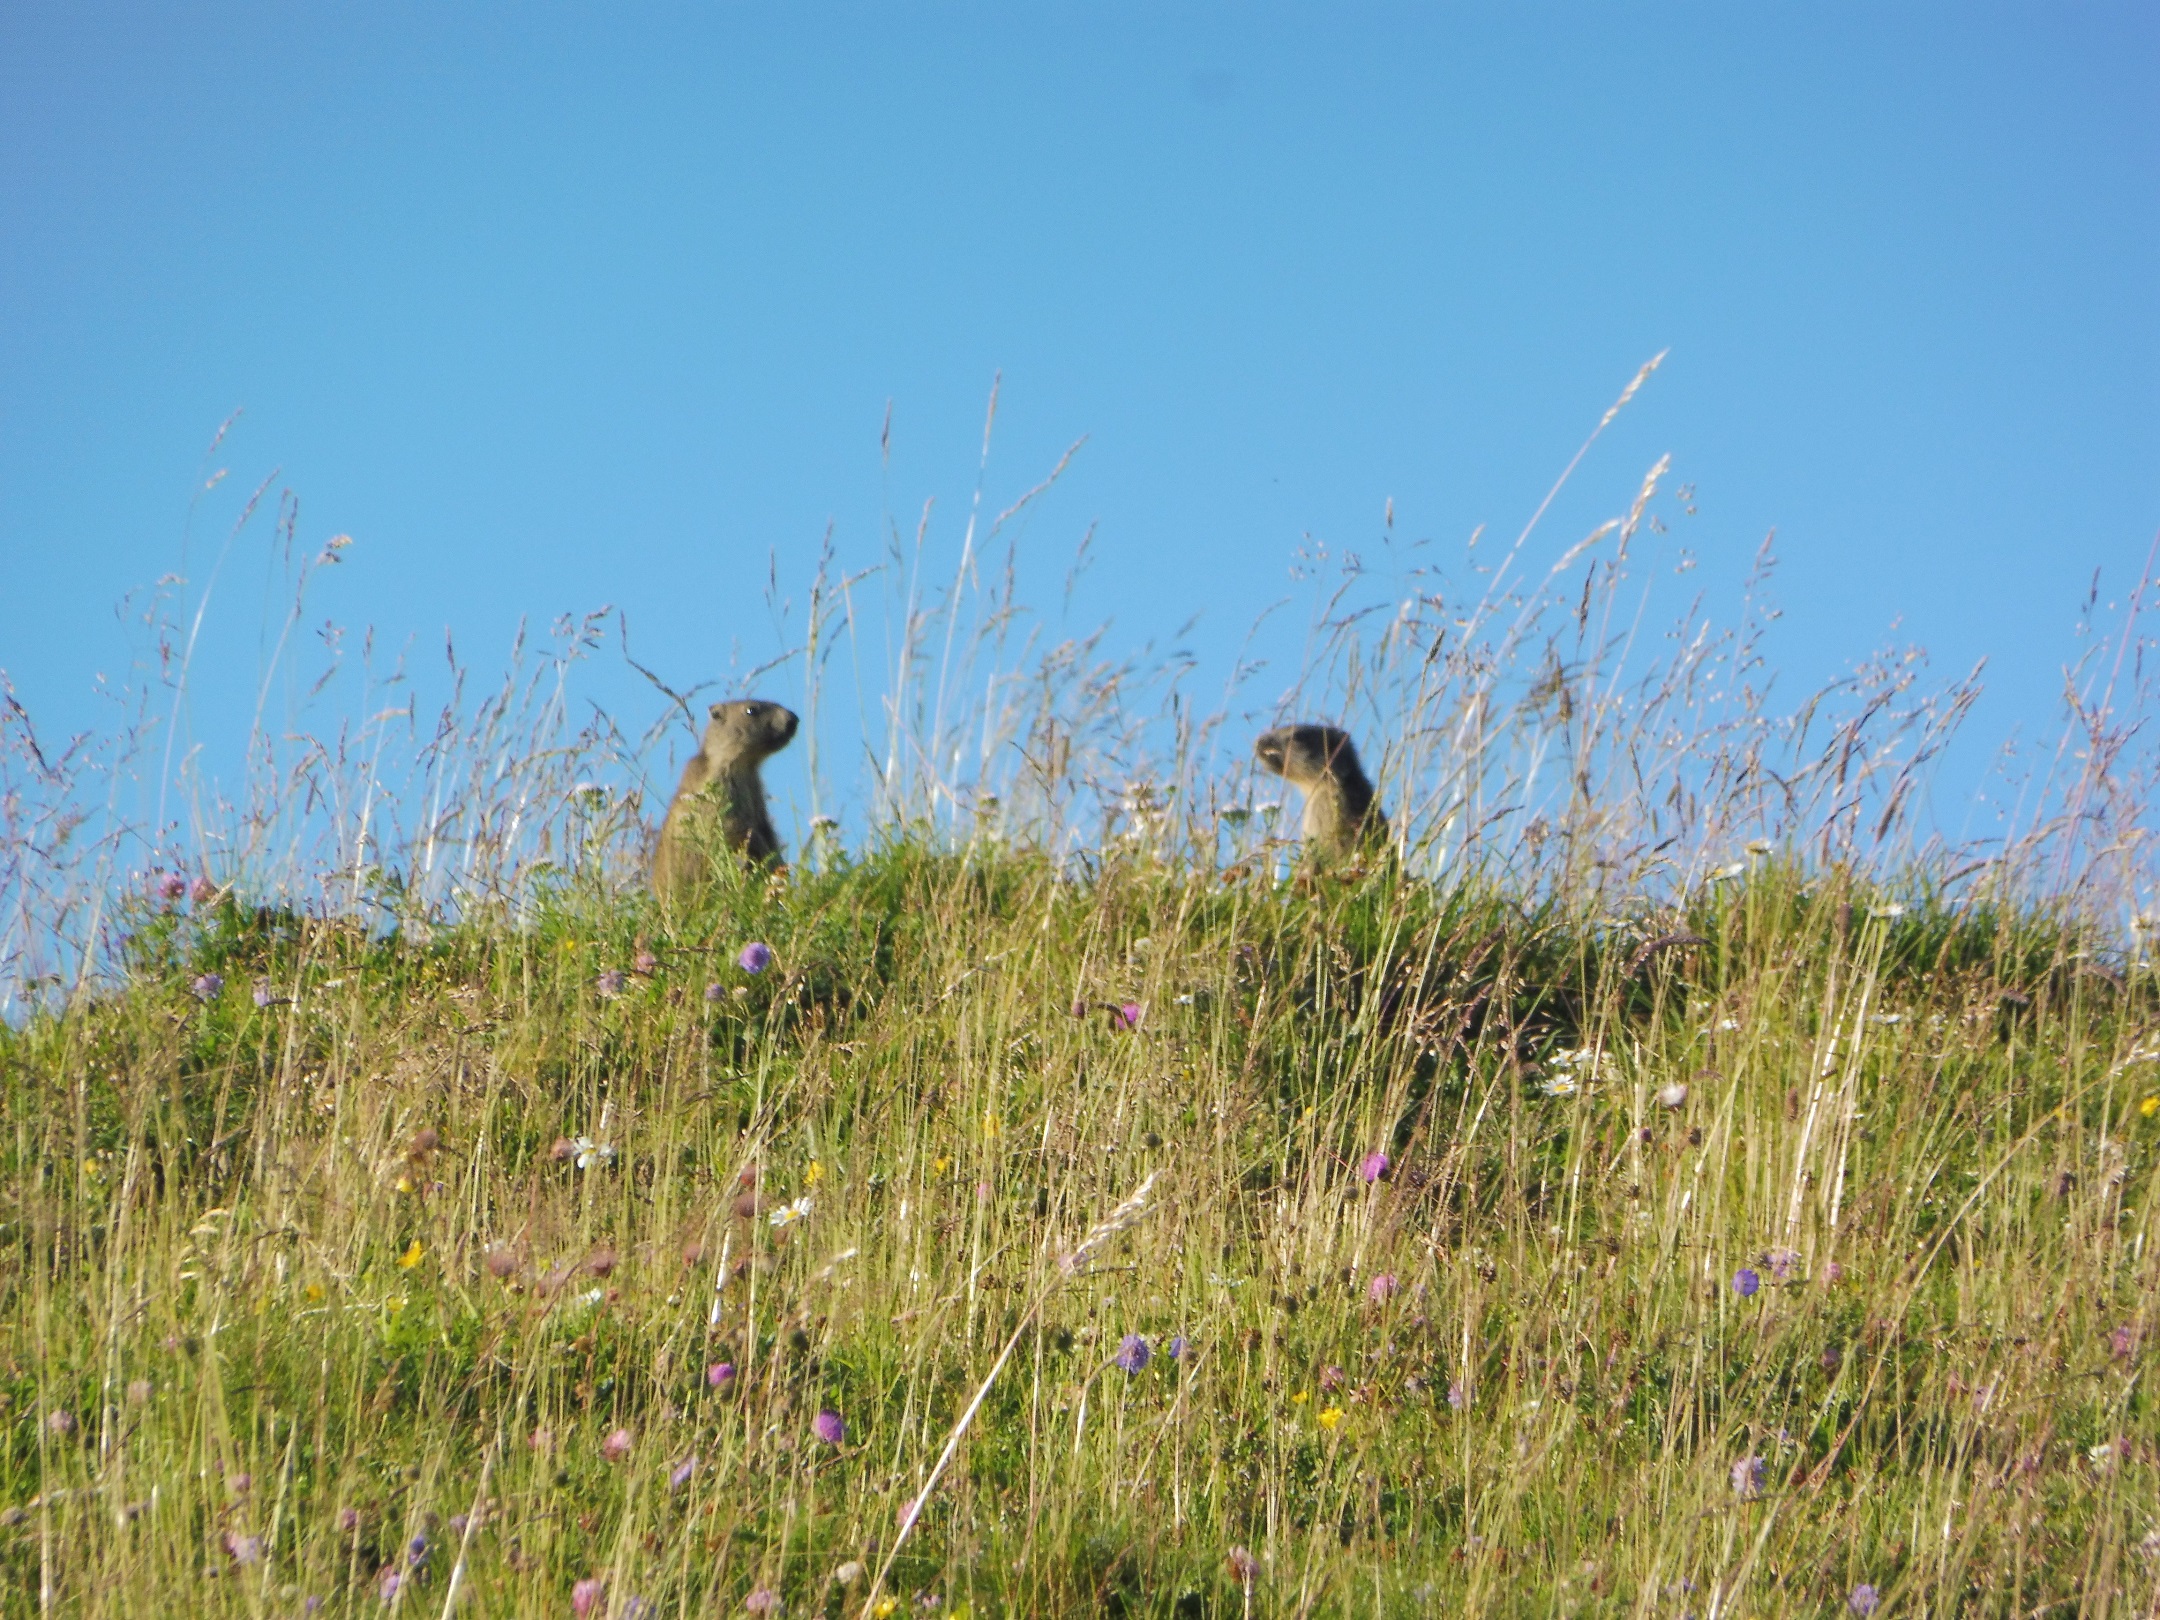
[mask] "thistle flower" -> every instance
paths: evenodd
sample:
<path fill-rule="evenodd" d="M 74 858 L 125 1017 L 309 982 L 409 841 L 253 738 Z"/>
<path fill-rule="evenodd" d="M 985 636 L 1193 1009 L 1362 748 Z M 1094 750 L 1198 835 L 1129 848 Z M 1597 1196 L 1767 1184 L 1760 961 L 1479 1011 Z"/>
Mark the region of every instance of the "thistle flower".
<path fill-rule="evenodd" d="M 225 1549 L 237 1564 L 250 1567 L 261 1561 L 263 1543 L 260 1536 L 228 1531 L 223 1538 Z"/>
<path fill-rule="evenodd" d="M 763 942 L 753 941 L 743 948 L 737 959 L 739 967 L 744 971 L 753 975 L 761 974 L 769 967 L 773 959 L 773 953 L 769 946 Z"/>
<path fill-rule="evenodd" d="M 730 1362 L 721 1362 L 708 1365 L 706 1372 L 707 1380 L 710 1387 L 716 1390 L 724 1390 L 731 1386 L 737 1376 L 735 1366 Z"/>
<path fill-rule="evenodd" d="M 1319 1388 L 1324 1393 L 1331 1393 L 1342 1388 L 1346 1381 L 1346 1375 L 1342 1366 L 1331 1364 L 1323 1367 L 1319 1380 Z"/>
<path fill-rule="evenodd" d="M 1735 1461 L 1729 1472 L 1733 1488 L 1742 1500 L 1753 1500 L 1760 1496 L 1767 1472 L 1766 1462 L 1760 1456 L 1750 1455 Z"/>
<path fill-rule="evenodd" d="M 765 1615 L 778 1614 L 782 1606 L 780 1596 L 769 1588 L 759 1587 L 748 1594 L 744 1601 L 744 1607 L 749 1613 Z"/>
<path fill-rule="evenodd" d="M 1142 1006 L 1138 1003 L 1126 1003 L 1111 1009 L 1111 1021 L 1113 1029 L 1127 1031 L 1136 1030 L 1141 1020 Z"/>
<path fill-rule="evenodd" d="M 1147 1366 L 1151 1358 L 1151 1351 L 1145 1339 L 1137 1334 L 1127 1334 L 1122 1340 L 1114 1359 L 1114 1364 L 1129 1375 L 1135 1375 Z"/>
<path fill-rule="evenodd" d="M 1375 1151 L 1365 1156 L 1360 1164 L 1359 1173 L 1362 1180 L 1369 1184 L 1378 1182 L 1386 1176 L 1391 1166 L 1391 1160 L 1385 1152 Z"/>
<path fill-rule="evenodd" d="M 1880 1605 L 1880 1595 L 1877 1587 L 1868 1583 L 1860 1583 L 1854 1587 L 1848 1599 L 1848 1608 L 1855 1614 L 1861 1616 L 1871 1616 Z"/>
<path fill-rule="evenodd" d="M 608 969 L 599 974 L 595 982 L 599 993 L 604 997 L 612 999 L 620 996 L 626 984 L 627 975 L 621 969 Z"/>
<path fill-rule="evenodd" d="M 56 1409 L 49 1414 L 46 1420 L 47 1431 L 56 1436 L 64 1436 L 73 1432 L 76 1426 L 76 1421 L 72 1413 L 64 1409 Z"/>
<path fill-rule="evenodd" d="M 845 1423 L 840 1414 L 830 1408 L 823 1408 L 813 1418 L 812 1429 L 818 1439 L 829 1445 L 838 1446 L 843 1443 L 846 1435 Z"/>
<path fill-rule="evenodd" d="M 2134 1331 L 2128 1326 L 2118 1326 L 2109 1333 L 2111 1359 L 2123 1359 L 2130 1356 L 2135 1346 L 2136 1341 Z"/>
<path fill-rule="evenodd" d="M 1386 1303 L 1399 1289 L 1398 1279 L 1391 1273 L 1378 1273 L 1368 1283 L 1368 1297 L 1376 1304 Z"/>
<path fill-rule="evenodd" d="M 620 1461 L 632 1451 L 633 1439 L 628 1427 L 618 1427 L 607 1435 L 601 1445 L 602 1454 L 610 1462 Z"/>
<path fill-rule="evenodd" d="M 189 895 L 192 901 L 199 905 L 212 901 L 217 895 L 217 886 L 206 877 L 197 877 L 189 887 Z"/>
<path fill-rule="evenodd" d="M 192 982 L 191 991 L 198 1000 L 207 1003 L 216 999 L 224 988 L 225 980 L 223 975 L 213 971 L 202 974 Z"/>
<path fill-rule="evenodd" d="M 1761 1279 L 1758 1273 L 1749 1268 L 1743 1267 L 1734 1274 L 1731 1285 L 1735 1292 L 1745 1298 L 1752 1297 L 1761 1287 Z"/>
<path fill-rule="evenodd" d="M 176 873 L 170 873 L 159 878 L 156 885 L 156 891 L 160 898 L 169 902 L 175 902 L 184 897 L 187 891 L 187 879 Z"/>
<path fill-rule="evenodd" d="M 650 977 L 657 973 L 660 965 L 659 958 L 650 950 L 640 950 L 633 960 L 633 970 L 641 976 Z"/>
<path fill-rule="evenodd" d="M 599 1606 L 604 1592 L 604 1583 L 597 1577 L 590 1577 L 574 1582 L 571 1595 L 572 1614 L 582 1620 L 592 1615 Z"/>
<path fill-rule="evenodd" d="M 487 1253 L 483 1266 L 488 1274 L 498 1280 L 506 1280 L 515 1274 L 518 1267 L 517 1255 L 513 1250 L 505 1247 L 495 1247 Z"/>

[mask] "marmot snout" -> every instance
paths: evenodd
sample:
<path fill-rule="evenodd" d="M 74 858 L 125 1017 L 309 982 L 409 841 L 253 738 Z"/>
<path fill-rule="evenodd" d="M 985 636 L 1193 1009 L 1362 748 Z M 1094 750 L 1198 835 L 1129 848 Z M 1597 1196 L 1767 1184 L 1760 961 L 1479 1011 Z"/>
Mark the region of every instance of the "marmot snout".
<path fill-rule="evenodd" d="M 1306 797 L 1301 828 L 1308 849 L 1329 856 L 1348 856 L 1385 838 L 1388 825 L 1348 734 L 1339 728 L 1318 724 L 1298 724 L 1271 729 L 1257 740 L 1254 753 L 1262 765 L 1300 789 Z"/>
<path fill-rule="evenodd" d="M 758 864 L 777 861 L 782 850 L 771 823 L 759 769 L 764 760 L 790 743 L 799 725 L 797 714 L 778 704 L 753 699 L 712 704 L 700 752 L 687 763 L 663 824 L 652 864 L 652 887 L 663 901 L 680 896 L 709 878 L 713 856 L 723 847 Z"/>

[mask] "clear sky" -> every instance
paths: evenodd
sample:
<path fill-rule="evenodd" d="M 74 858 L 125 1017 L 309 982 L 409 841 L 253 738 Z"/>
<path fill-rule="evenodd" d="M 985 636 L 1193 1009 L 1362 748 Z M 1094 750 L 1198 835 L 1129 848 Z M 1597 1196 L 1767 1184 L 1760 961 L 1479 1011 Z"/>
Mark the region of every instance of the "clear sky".
<path fill-rule="evenodd" d="M 949 557 L 974 486 L 985 397 L 1004 378 L 986 504 L 1001 505 L 1088 441 L 1027 532 L 1031 595 L 1051 612 L 1074 544 L 1096 528 L 1075 622 L 1113 617 L 1112 645 L 1158 642 L 1200 612 L 1189 647 L 1220 678 L 1305 539 L 1369 546 L 1392 500 L 1398 532 L 1455 544 L 1481 523 L 1512 537 L 1623 382 L 1658 351 L 1669 360 L 1585 463 L 1541 534 L 1555 552 L 1624 504 L 1659 454 L 1696 493 L 1684 541 L 1713 592 L 1728 589 L 1772 527 L 1783 555 L 1776 661 L 1797 691 L 1892 639 L 1926 645 L 1944 675 L 1990 659 L 1985 739 L 2048 721 L 2089 581 L 2120 599 L 2160 525 L 2160 10 L 2143 5 L 1146 6 L 56 5 L 15 0 L 0 12 L 0 663 L 48 730 L 96 722 L 91 683 L 127 661 L 117 599 L 177 569 L 205 443 L 241 407 L 184 566 L 198 580 L 245 494 L 272 472 L 301 499 L 300 540 L 355 537 L 316 611 L 433 647 L 447 625 L 480 670 L 498 667 L 516 622 L 618 603 L 644 659 L 685 684 L 757 662 L 780 645 L 761 595 L 769 553 L 797 599 L 825 530 L 857 566 L 934 496 L 933 542 Z M 194 727 L 216 750 L 246 728 L 268 524 L 244 537 L 210 617 Z M 649 715 L 635 681 L 600 672 L 595 694 Z"/>

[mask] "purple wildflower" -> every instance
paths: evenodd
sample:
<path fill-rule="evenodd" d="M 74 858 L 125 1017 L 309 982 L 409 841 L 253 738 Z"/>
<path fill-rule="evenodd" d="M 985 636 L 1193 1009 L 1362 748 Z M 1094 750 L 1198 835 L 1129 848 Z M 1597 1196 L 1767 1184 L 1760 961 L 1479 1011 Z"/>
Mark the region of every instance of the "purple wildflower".
<path fill-rule="evenodd" d="M 1254 1555 L 1244 1546 L 1238 1545 L 1229 1549 L 1227 1560 L 1232 1576 L 1242 1588 L 1249 1590 L 1254 1584 L 1259 1573 L 1259 1564 Z"/>
<path fill-rule="evenodd" d="M 386 1566 L 378 1574 L 377 1587 L 380 1600 L 387 1604 L 395 1600 L 403 1583 L 404 1576 L 393 1566 Z"/>
<path fill-rule="evenodd" d="M 596 985 L 601 995 L 610 998 L 618 997 L 622 993 L 626 982 L 626 975 L 621 969 L 610 969 L 598 974 L 596 981 Z"/>
<path fill-rule="evenodd" d="M 615 1462 L 620 1461 L 630 1453 L 634 1442 L 628 1427 L 618 1427 L 607 1435 L 601 1445 L 602 1454 L 608 1461 Z"/>
<path fill-rule="evenodd" d="M 1468 1385 L 1463 1381 L 1458 1379 L 1450 1382 L 1447 1397 L 1450 1407 L 1457 1411 L 1467 1410 L 1471 1404 L 1472 1396 Z"/>
<path fill-rule="evenodd" d="M 678 1491 L 687 1484 L 695 1472 L 701 1458 L 694 1452 L 674 1468 L 670 1475 L 670 1491 Z"/>
<path fill-rule="evenodd" d="M 1877 1587 L 1868 1583 L 1860 1583 L 1855 1586 L 1848 1599 L 1848 1607 L 1855 1615 L 1866 1616 L 1872 1615 L 1880 1605 L 1880 1595 Z"/>
<path fill-rule="evenodd" d="M 348 1534 L 357 1530 L 360 1522 L 360 1516 L 357 1510 L 351 1507 L 346 1507 L 340 1511 L 337 1522 L 340 1531 Z"/>
<path fill-rule="evenodd" d="M 1735 1272 L 1732 1282 L 1733 1290 L 1744 1298 L 1751 1297 L 1758 1291 L 1761 1285 L 1761 1279 L 1758 1273 L 1752 1269 L 1744 1267 Z"/>
<path fill-rule="evenodd" d="M 1330 1364 L 1322 1369 L 1318 1382 L 1321 1393 L 1330 1393 L 1340 1390 L 1346 1382 L 1346 1373 L 1340 1365 Z"/>
<path fill-rule="evenodd" d="M 1375 1304 L 1384 1303 L 1398 1291 L 1399 1285 L 1397 1278 L 1392 1273 L 1378 1273 L 1368 1283 L 1368 1295 Z"/>
<path fill-rule="evenodd" d="M 56 1436 L 64 1436 L 73 1432 L 76 1426 L 76 1421 L 72 1413 L 64 1409 L 56 1409 L 49 1414 L 46 1423 L 47 1431 Z"/>
<path fill-rule="evenodd" d="M 1111 1009 L 1112 1028 L 1127 1031 L 1137 1029 L 1141 1020 L 1142 1006 L 1138 1003 L 1126 1003 Z"/>
<path fill-rule="evenodd" d="M 277 1003 L 274 989 L 267 979 L 258 979 L 254 984 L 251 991 L 251 998 L 255 1006 L 260 1009 L 266 1009 Z"/>
<path fill-rule="evenodd" d="M 724 1390 L 731 1386 L 736 1377 L 736 1367 L 730 1362 L 720 1362 L 708 1366 L 706 1375 L 709 1386 L 716 1390 Z"/>
<path fill-rule="evenodd" d="M 770 1588 L 758 1587 L 747 1595 L 744 1601 L 744 1607 L 749 1613 L 765 1615 L 778 1613 L 782 1606 L 780 1596 Z"/>
<path fill-rule="evenodd" d="M 648 950 L 640 950 L 633 960 L 633 970 L 642 976 L 651 977 L 658 971 L 660 965 L 658 956 Z"/>
<path fill-rule="evenodd" d="M 1833 1286 L 1842 1281 L 1845 1275 L 1844 1268 L 1838 1262 L 1830 1262 L 1824 1269 L 1822 1274 L 1825 1284 Z"/>
<path fill-rule="evenodd" d="M 324 1599 L 319 1595 L 308 1595 L 304 1601 L 303 1608 L 304 1612 L 311 1615 L 320 1612 L 324 1604 Z"/>
<path fill-rule="evenodd" d="M 189 895 L 193 902 L 199 905 L 212 901 L 217 895 L 217 886 L 206 877 L 197 877 L 189 888 Z"/>
<path fill-rule="evenodd" d="M 753 941 L 744 947 L 738 957 L 738 965 L 746 972 L 754 975 L 763 973 L 772 963 L 773 953 L 769 946 L 763 942 Z"/>
<path fill-rule="evenodd" d="M 1138 1373 L 1147 1366 L 1151 1358 L 1151 1351 L 1145 1339 L 1137 1334 L 1128 1334 L 1122 1339 L 1119 1349 L 1114 1358 L 1114 1364 L 1130 1375 Z"/>
<path fill-rule="evenodd" d="M 156 887 L 159 897 L 169 902 L 176 901 L 184 897 L 187 891 L 187 880 L 177 873 L 165 874 L 158 881 Z"/>
<path fill-rule="evenodd" d="M 1760 1495 L 1767 1475 L 1766 1462 L 1759 1456 L 1750 1455 L 1737 1460 L 1731 1467 L 1730 1475 L 1734 1491 L 1744 1500 L 1752 1500 Z"/>
<path fill-rule="evenodd" d="M 704 1000 L 708 1003 L 716 1004 L 726 999 L 726 990 L 724 986 L 716 981 L 707 985 L 704 991 Z"/>
<path fill-rule="evenodd" d="M 198 1000 L 207 1003 L 214 1000 L 222 992 L 225 982 L 224 976 L 213 971 L 202 974 L 192 982 L 191 991 Z"/>
<path fill-rule="evenodd" d="M 571 1595 L 572 1613 L 580 1620 L 587 1620 L 600 1605 L 605 1584 L 597 1577 L 588 1577 L 573 1584 Z"/>
<path fill-rule="evenodd" d="M 1087 1003 L 1083 1000 L 1077 1000 L 1072 1003 L 1070 1010 L 1071 1016 L 1076 1019 L 1085 1018 L 1089 1009 Z"/>
<path fill-rule="evenodd" d="M 817 1413 L 812 1424 L 813 1431 L 818 1439 L 829 1445 L 838 1446 L 844 1441 L 846 1433 L 844 1420 L 838 1412 L 830 1408 L 824 1408 Z"/>
<path fill-rule="evenodd" d="M 1786 1247 L 1778 1247 L 1768 1251 L 1766 1258 L 1773 1280 L 1781 1284 L 1790 1281 L 1800 1266 L 1802 1257 L 1798 1250 Z"/>
<path fill-rule="evenodd" d="M 245 1496 L 252 1488 L 252 1474 L 247 1472 L 241 1472 L 230 1476 L 227 1482 L 229 1490 L 236 1496 Z"/>
<path fill-rule="evenodd" d="M 2109 1334 L 2110 1351 L 2112 1359 L 2124 1359 L 2131 1355 L 2135 1347 L 2136 1339 L 2133 1329 L 2127 1325 L 2115 1327 Z"/>
<path fill-rule="evenodd" d="M 1173 1336 L 1165 1348 L 1167 1356 L 1174 1362 L 1181 1362 L 1192 1354 L 1193 1348 L 1189 1340 L 1180 1334 Z"/>
<path fill-rule="evenodd" d="M 415 1568 L 425 1562 L 431 1549 L 429 1538 L 423 1533 L 416 1533 L 411 1539 L 407 1548 L 408 1560 Z"/>
<path fill-rule="evenodd" d="M 1386 1176 L 1391 1166 L 1391 1160 L 1385 1152 L 1375 1151 L 1365 1156 L 1359 1167 L 1360 1179 L 1369 1184 L 1378 1182 Z"/>
<path fill-rule="evenodd" d="M 260 1536 L 228 1531 L 224 1537 L 224 1548 L 238 1565 L 251 1566 L 261 1562 L 263 1543 Z"/>

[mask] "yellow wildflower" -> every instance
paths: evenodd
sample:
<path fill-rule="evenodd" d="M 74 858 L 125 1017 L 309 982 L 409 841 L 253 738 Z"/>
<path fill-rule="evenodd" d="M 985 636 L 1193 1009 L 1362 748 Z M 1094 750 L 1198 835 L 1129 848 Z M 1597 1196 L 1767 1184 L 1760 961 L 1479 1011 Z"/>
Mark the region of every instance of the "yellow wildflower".
<path fill-rule="evenodd" d="M 1310 1396 L 1309 1392 L 1301 1390 L 1290 1395 L 1290 1402 L 1294 1405 L 1303 1405 L 1310 1401 Z"/>
<path fill-rule="evenodd" d="M 1344 1414 L 1340 1408 L 1331 1406 L 1317 1414 L 1317 1421 L 1323 1429 L 1334 1430 L 1340 1423 Z"/>
<path fill-rule="evenodd" d="M 424 1254 L 424 1247 L 420 1240 L 415 1239 L 397 1261 L 400 1268 L 409 1270 L 418 1265 Z"/>
<path fill-rule="evenodd" d="M 2145 1117 L 2149 1118 L 2160 1112 L 2160 1095 L 2147 1095 L 2139 1105 L 2139 1112 Z"/>
<path fill-rule="evenodd" d="M 825 1172 L 821 1161 L 811 1160 L 807 1168 L 804 1180 L 806 1186 L 815 1186 L 822 1178 Z"/>
<path fill-rule="evenodd" d="M 303 1290 L 303 1296 L 309 1303 L 320 1303 L 326 1296 L 326 1291 L 320 1282 L 310 1282 Z"/>

